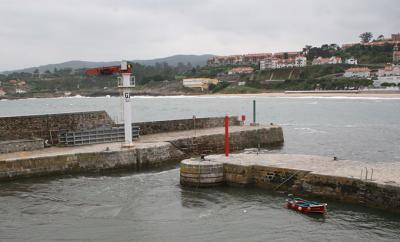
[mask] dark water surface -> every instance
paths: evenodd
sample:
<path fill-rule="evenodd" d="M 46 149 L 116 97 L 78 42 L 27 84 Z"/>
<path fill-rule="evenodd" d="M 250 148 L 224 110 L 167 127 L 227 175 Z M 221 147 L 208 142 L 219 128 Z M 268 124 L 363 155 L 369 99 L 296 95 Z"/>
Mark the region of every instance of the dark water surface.
<path fill-rule="evenodd" d="M 112 174 L 104 176 L 70 176 L 54 178 L 24 180 L 0 184 L 0 241 L 203 241 L 400 241 L 400 216 L 384 212 L 329 201 L 329 213 L 325 218 L 303 215 L 283 208 L 284 195 L 254 188 L 240 188 L 224 187 L 212 189 L 184 189 L 179 186 L 179 171 L 175 168 L 152 172 Z M 374 161 L 400 161 L 400 99 L 358 98 L 275 98 L 257 97 L 258 122 L 273 122 L 284 126 L 285 146 L 271 152 L 334 155 L 340 158 Z M 198 117 L 246 114 L 250 119 L 252 108 L 252 97 L 203 97 L 197 98 L 183 97 L 154 98 L 134 98 L 133 116 L 135 121 L 157 120 Z M 115 120 L 120 120 L 120 101 L 116 98 L 65 98 L 61 99 L 33 99 L 10 101 L 0 101 L 0 116 L 8 116 L 76 111 L 107 110 Z"/>

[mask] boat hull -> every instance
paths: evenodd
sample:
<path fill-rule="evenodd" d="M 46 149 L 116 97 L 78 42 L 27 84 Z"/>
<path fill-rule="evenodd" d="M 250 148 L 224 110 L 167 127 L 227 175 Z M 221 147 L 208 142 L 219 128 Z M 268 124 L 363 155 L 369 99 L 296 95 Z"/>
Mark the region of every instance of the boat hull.
<path fill-rule="evenodd" d="M 291 209 L 304 213 L 318 213 L 322 214 L 326 213 L 327 209 L 327 204 L 325 203 L 319 203 L 311 201 L 309 201 L 299 198 L 294 198 L 292 199 L 288 199 L 287 202 L 287 208 Z"/>

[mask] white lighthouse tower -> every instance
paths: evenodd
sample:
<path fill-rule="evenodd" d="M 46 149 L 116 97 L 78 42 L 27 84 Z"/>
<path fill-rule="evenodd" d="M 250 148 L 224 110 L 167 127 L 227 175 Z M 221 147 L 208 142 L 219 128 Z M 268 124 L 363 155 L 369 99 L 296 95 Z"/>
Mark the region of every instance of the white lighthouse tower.
<path fill-rule="evenodd" d="M 123 109 L 123 113 L 125 140 L 123 147 L 133 147 L 132 136 L 132 111 L 130 93 L 131 93 L 131 89 L 135 87 L 135 79 L 132 75 L 132 65 L 127 62 L 123 60 L 121 63 L 121 77 L 118 82 L 118 87 L 121 91 L 122 95 Z"/>

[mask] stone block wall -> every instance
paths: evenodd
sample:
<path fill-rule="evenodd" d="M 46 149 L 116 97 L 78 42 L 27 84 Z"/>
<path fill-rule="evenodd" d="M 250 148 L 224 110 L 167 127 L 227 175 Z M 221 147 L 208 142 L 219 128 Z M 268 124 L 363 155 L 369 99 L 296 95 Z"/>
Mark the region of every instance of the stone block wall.
<path fill-rule="evenodd" d="M 5 153 L 34 150 L 43 149 L 44 147 L 44 140 L 42 139 L 33 139 L 31 140 L 18 140 L 4 141 L 0 141 L 0 154 Z"/>
<path fill-rule="evenodd" d="M 170 162 L 176 162 L 185 158 L 185 154 L 178 150 L 169 143 L 160 143 L 144 148 L 139 148 L 116 151 L 109 151 L 85 153 L 72 154 L 53 156 L 45 156 L 33 158 L 19 159 L 12 161 L 0 161 L 0 181 L 7 181 L 20 178 L 35 177 L 62 174 L 70 174 L 86 172 L 97 172 L 106 170 L 125 169 L 139 170 L 144 168 L 157 167 L 168 164 Z"/>
<path fill-rule="evenodd" d="M 277 167 L 227 164 L 224 164 L 224 172 L 225 182 L 229 184 L 234 184 L 247 185 L 252 184 L 256 186 L 272 190 L 284 190 L 299 195 L 311 195 L 346 202 L 393 211 L 399 213 L 400 211 L 400 187 L 387 184 L 379 184 L 372 181 L 368 181 L 352 178 L 311 173 L 310 171 L 281 168 Z"/>
<path fill-rule="evenodd" d="M 84 112 L 40 115 L 7 117 L 0 117 L 0 141 L 9 140 L 24 139 L 41 138 L 47 140 L 51 144 L 57 144 L 58 134 L 60 130 L 76 131 L 80 130 L 97 128 L 103 126 L 117 126 L 109 116 L 106 111 L 94 111 L 92 112 Z M 133 124 L 140 127 L 140 135 L 154 134 L 158 133 L 199 129 L 219 127 L 224 127 L 224 117 L 211 117 L 207 118 L 185 119 L 135 123 Z M 232 116 L 229 121 L 231 126 L 241 124 L 237 116 Z"/>
<path fill-rule="evenodd" d="M 197 146 L 191 147 L 193 139 L 189 137 L 168 142 L 159 142 L 144 148 L 136 147 L 126 150 L 93 152 L 51 156 L 44 156 L 32 158 L 24 158 L 22 157 L 12 161 L 0 161 L 0 180 L 10 180 L 22 177 L 33 177 L 57 174 L 97 171 L 122 168 L 129 169 L 140 169 L 160 166 L 170 162 L 180 161 L 195 153 L 200 153 L 204 151 L 202 147 L 209 147 L 211 153 L 223 153 L 223 146 L 224 134 L 209 135 L 195 138 Z M 232 141 L 234 145 L 230 147 L 232 151 L 250 147 L 256 139 L 256 134 L 255 130 L 247 130 L 247 131 L 231 133 Z M 260 129 L 261 137 L 269 140 L 262 140 L 261 143 L 273 145 L 282 144 L 283 140 L 282 129 L 277 126 L 273 126 Z M 243 175 L 247 176 L 247 172 Z M 250 141 L 250 144 L 245 143 Z"/>
<path fill-rule="evenodd" d="M 197 129 L 213 128 L 218 127 L 224 127 L 224 117 L 209 117 L 207 118 L 185 119 L 147 122 L 136 123 L 132 124 L 140 127 L 140 135 L 145 135 L 166 132 L 181 131 Z M 240 122 L 237 116 L 233 116 L 229 118 L 229 125 L 231 126 L 240 125 Z"/>
<path fill-rule="evenodd" d="M 35 115 L 30 116 L 0 117 L 0 140 L 9 140 L 22 139 L 41 138 L 47 140 L 51 143 L 56 143 L 59 130 L 74 130 L 95 128 L 103 125 L 109 126 L 114 125 L 113 121 L 105 111 L 95 111 L 93 112 L 65 113 L 61 114 Z"/>
<path fill-rule="evenodd" d="M 237 132 L 232 132 L 229 137 L 230 151 L 241 150 L 248 148 L 256 148 L 260 143 L 260 148 L 266 147 L 277 146 L 282 145 L 284 141 L 282 128 L 278 126 L 271 126 L 273 127 L 264 128 L 256 130 L 249 130 Z M 201 154 L 224 153 L 224 146 L 225 138 L 223 134 L 221 135 L 206 135 L 198 137 L 194 137 L 190 139 L 180 139 L 172 141 L 171 142 L 174 146 L 178 147 L 186 153 L 191 154 Z"/>
<path fill-rule="evenodd" d="M 330 176 L 309 173 L 300 183 L 297 189 L 304 193 L 312 194 L 337 200 L 359 204 L 371 207 L 380 208 L 396 212 L 400 212 L 400 187 L 387 184 L 379 184 L 375 182 L 362 180 L 353 178 Z"/>

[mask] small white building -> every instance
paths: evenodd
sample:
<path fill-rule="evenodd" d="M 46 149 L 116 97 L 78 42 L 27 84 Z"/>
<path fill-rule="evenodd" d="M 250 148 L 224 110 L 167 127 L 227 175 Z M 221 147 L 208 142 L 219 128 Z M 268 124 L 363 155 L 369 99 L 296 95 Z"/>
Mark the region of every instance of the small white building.
<path fill-rule="evenodd" d="M 350 77 L 362 78 L 366 78 L 370 77 L 371 71 L 368 67 L 352 67 L 354 68 L 350 68 L 345 71 L 344 76 L 345 77 L 352 78 Z"/>
<path fill-rule="evenodd" d="M 218 79 L 204 78 L 186 78 L 188 79 L 183 79 L 183 83 L 182 81 L 184 87 L 193 88 L 200 88 L 202 92 L 204 89 L 208 89 L 208 86 L 211 84 L 218 84 L 219 80 Z"/>
<path fill-rule="evenodd" d="M 358 64 L 358 60 L 353 57 L 346 59 L 345 62 L 346 64 L 353 65 L 357 65 Z"/>
<path fill-rule="evenodd" d="M 16 88 L 15 93 L 19 94 L 23 94 L 27 92 L 26 91 L 22 89 Z"/>
<path fill-rule="evenodd" d="M 297 56 L 295 59 L 295 64 L 293 64 L 297 67 L 303 67 L 307 66 L 307 58 L 304 56 Z"/>

